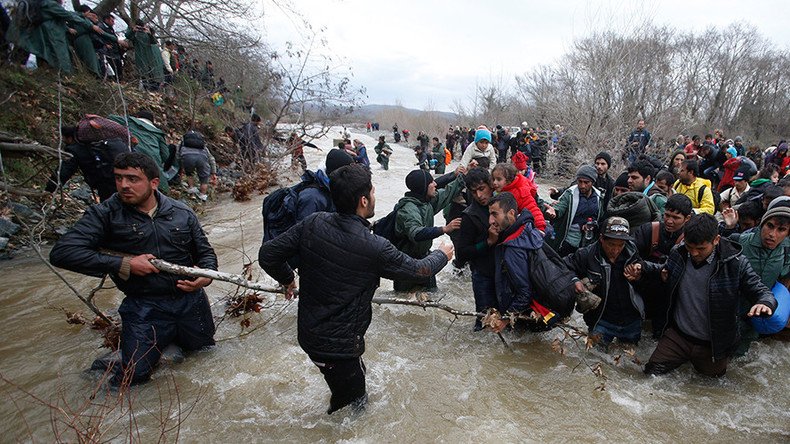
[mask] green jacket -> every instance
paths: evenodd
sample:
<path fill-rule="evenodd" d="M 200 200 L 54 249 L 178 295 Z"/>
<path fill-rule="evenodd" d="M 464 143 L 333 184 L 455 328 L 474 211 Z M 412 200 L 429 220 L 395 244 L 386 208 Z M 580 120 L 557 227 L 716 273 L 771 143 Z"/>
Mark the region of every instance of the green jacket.
<path fill-rule="evenodd" d="M 131 134 L 138 140 L 138 144 L 133 147 L 133 151 L 142 153 L 152 158 L 158 166 L 160 173 L 160 179 L 159 190 L 164 193 L 169 192 L 168 180 L 173 176 L 168 177 L 164 170 L 164 164 L 170 154 L 170 150 L 165 140 L 165 133 L 145 120 L 129 116 L 128 119 L 128 127 Z M 123 116 L 111 115 L 107 118 L 126 127 L 126 122 Z"/>
<path fill-rule="evenodd" d="M 553 224 L 555 235 L 547 241 L 552 248 L 558 251 L 566 237 L 577 208 L 579 198 L 578 185 L 573 185 L 565 190 L 554 208 L 556 213 L 556 218 Z M 596 222 L 600 222 L 604 213 L 602 193 L 596 187 L 592 187 L 592 192 L 598 197 L 598 214 Z"/>
<path fill-rule="evenodd" d="M 161 83 L 164 79 L 162 58 L 158 47 L 156 38 L 150 34 L 140 31 L 134 31 L 134 27 L 130 27 L 125 33 L 126 39 L 133 43 L 135 56 L 135 64 L 138 74 L 141 79 L 154 80 Z"/>
<path fill-rule="evenodd" d="M 41 24 L 27 28 L 18 28 L 13 20 L 7 35 L 8 41 L 13 42 L 21 48 L 35 55 L 39 59 L 43 60 L 52 67 L 68 75 L 72 74 L 73 68 L 70 57 L 68 41 L 66 37 L 67 31 L 66 22 L 76 23 L 91 23 L 87 19 L 76 13 L 66 10 L 54 0 L 42 0 L 40 8 L 42 19 Z"/>
<path fill-rule="evenodd" d="M 422 258 L 429 252 L 432 244 L 432 239 L 419 241 L 414 240 L 417 233 L 424 228 L 434 226 L 434 217 L 452 202 L 455 197 L 459 195 L 464 186 L 463 176 L 459 175 L 456 179 L 441 190 L 437 194 L 432 200 L 427 202 L 418 198 L 407 195 L 400 199 L 398 203 L 399 209 L 397 213 L 395 229 L 396 237 L 395 245 L 401 251 L 414 258 Z"/>
<path fill-rule="evenodd" d="M 77 31 L 73 41 L 73 45 L 76 53 L 79 58 L 93 74 L 99 76 L 99 63 L 96 51 L 93 45 L 92 36 L 94 32 L 92 28 L 93 23 L 86 19 L 83 21 L 69 21 L 69 26 Z M 109 34 L 105 33 L 101 35 L 103 39 L 109 39 Z M 117 37 L 114 39 L 117 41 Z"/>
<path fill-rule="evenodd" d="M 771 251 L 762 245 L 760 227 L 739 235 L 731 235 L 731 239 L 737 241 L 742 247 L 742 254 L 748 259 L 754 270 L 761 278 L 762 281 L 770 290 L 778 280 L 786 278 L 790 275 L 790 239 L 786 238 L 781 244 Z"/>

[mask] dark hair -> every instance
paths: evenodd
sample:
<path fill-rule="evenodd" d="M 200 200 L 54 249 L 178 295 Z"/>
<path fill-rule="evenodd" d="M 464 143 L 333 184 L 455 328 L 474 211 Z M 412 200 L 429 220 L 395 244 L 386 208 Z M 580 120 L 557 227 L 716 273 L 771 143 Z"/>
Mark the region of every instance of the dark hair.
<path fill-rule="evenodd" d="M 174 45 L 173 41 L 169 40 L 165 41 L 165 43 L 166 48 L 168 46 Z"/>
<path fill-rule="evenodd" d="M 773 220 L 776 225 L 790 225 L 790 216 L 784 215 L 774 215 L 765 220 L 765 222 L 772 220 Z"/>
<path fill-rule="evenodd" d="M 763 192 L 763 200 L 768 199 L 769 203 L 778 197 L 785 195 L 784 194 L 784 189 L 779 186 L 771 184 L 766 187 Z"/>
<path fill-rule="evenodd" d="M 777 186 L 784 188 L 786 188 L 790 187 L 790 176 L 785 176 L 779 180 L 777 184 Z"/>
<path fill-rule="evenodd" d="M 497 163 L 493 169 L 492 173 L 498 171 L 502 171 L 505 178 L 509 183 L 513 182 L 518 172 L 517 168 L 512 164 L 508 163 Z"/>
<path fill-rule="evenodd" d="M 490 172 L 486 169 L 477 167 L 469 170 L 466 174 L 464 178 L 465 184 L 468 189 L 474 188 L 476 186 L 481 183 L 489 184 L 487 185 L 492 186 L 492 180 Z"/>
<path fill-rule="evenodd" d="M 486 156 L 487 157 L 479 157 L 472 159 L 477 162 L 478 166 L 478 167 L 482 168 L 489 169 L 490 165 L 490 158 Z"/>
<path fill-rule="evenodd" d="M 371 172 L 359 164 L 350 164 L 337 169 L 330 174 L 330 190 L 332 200 L 338 213 L 347 214 L 355 214 L 357 209 L 360 198 L 364 196 L 369 198 L 372 188 Z"/>
<path fill-rule="evenodd" d="M 753 200 L 742 203 L 738 208 L 737 211 L 739 219 L 751 219 L 758 222 L 761 218 L 764 211 L 761 203 L 757 200 Z"/>
<path fill-rule="evenodd" d="M 649 176 L 655 181 L 655 169 L 649 161 L 644 160 L 640 160 L 631 164 L 627 169 L 628 173 L 637 172 L 643 179 Z"/>
<path fill-rule="evenodd" d="M 758 178 L 766 179 L 770 179 L 774 173 L 779 171 L 779 167 L 773 163 L 766 163 L 760 171 L 759 170 Z"/>
<path fill-rule="evenodd" d="M 60 131 L 63 138 L 67 138 L 67 137 L 76 139 L 77 130 L 77 126 L 63 126 Z"/>
<path fill-rule="evenodd" d="M 498 203 L 501 209 L 507 212 L 512 210 L 518 215 L 518 205 L 514 195 L 509 192 L 502 192 L 493 197 L 489 202 L 489 206 Z"/>
<path fill-rule="evenodd" d="M 687 171 L 693 172 L 695 177 L 699 177 L 699 165 L 697 161 L 695 160 L 685 160 L 682 165 L 687 169 Z"/>
<path fill-rule="evenodd" d="M 693 216 L 683 227 L 684 238 L 686 243 L 695 244 L 697 245 L 709 242 L 713 242 L 718 234 L 718 224 L 716 220 L 712 215 L 705 213 L 701 213 Z"/>
<path fill-rule="evenodd" d="M 154 123 L 154 116 L 152 112 L 150 110 L 146 109 L 141 109 L 136 113 L 135 117 L 146 119 L 150 121 L 152 123 Z"/>
<path fill-rule="evenodd" d="M 693 211 L 693 206 L 692 202 L 689 197 L 683 194 L 676 193 L 671 196 L 667 199 L 665 207 L 665 211 L 670 210 L 681 214 L 684 216 L 692 215 Z"/>
<path fill-rule="evenodd" d="M 121 153 L 115 158 L 114 165 L 114 169 L 124 169 L 135 168 L 140 169 L 149 181 L 159 177 L 159 169 L 153 159 L 144 154 L 137 152 L 131 152 L 127 153 Z"/>
<path fill-rule="evenodd" d="M 698 141 L 700 140 L 700 136 L 698 135 L 694 135 L 692 138 L 693 143 L 694 141 Z"/>
<path fill-rule="evenodd" d="M 705 137 L 705 139 L 712 139 L 713 137 L 713 135 L 711 134 L 706 134 Z"/>
<path fill-rule="evenodd" d="M 262 120 L 260 116 L 258 114 L 254 113 L 251 116 L 250 120 L 253 122 L 261 122 Z"/>
<path fill-rule="evenodd" d="M 670 171 L 666 170 L 660 170 L 656 175 L 655 180 L 657 181 L 662 180 L 666 182 L 671 186 L 675 181 L 676 179 L 674 175 Z"/>
<path fill-rule="evenodd" d="M 431 139 L 438 142 L 439 140 L 439 138 L 438 137 L 434 137 Z"/>
<path fill-rule="evenodd" d="M 115 19 L 115 17 L 111 14 L 107 14 L 102 17 L 102 21 L 106 21 L 108 19 Z"/>

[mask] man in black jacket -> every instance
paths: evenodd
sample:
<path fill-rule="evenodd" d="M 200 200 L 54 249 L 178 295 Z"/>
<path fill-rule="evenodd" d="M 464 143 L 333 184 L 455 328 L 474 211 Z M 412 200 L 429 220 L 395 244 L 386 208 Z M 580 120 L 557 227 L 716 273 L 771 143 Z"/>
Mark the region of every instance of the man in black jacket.
<path fill-rule="evenodd" d="M 494 260 L 494 247 L 498 240 L 499 232 L 489 226 L 489 214 L 488 205 L 493 195 L 493 188 L 491 176 L 487 168 L 476 168 L 470 169 L 465 177 L 466 186 L 472 196 L 472 203 L 461 213 L 461 223 L 454 242 L 459 262 L 469 262 L 472 275 L 472 286 L 475 302 L 475 311 L 481 313 L 490 308 L 498 308 L 494 278 L 495 267 Z M 474 331 L 480 331 L 483 327 L 480 319 L 476 319 L 474 327 Z"/>
<path fill-rule="evenodd" d="M 313 214 L 273 240 L 263 244 L 259 252 L 259 262 L 264 271 L 287 288 L 286 298 L 292 297 L 295 287 L 294 274 L 286 261 L 298 253 L 300 257 L 300 282 L 298 320 L 298 342 L 323 375 L 331 391 L 329 414 L 350 404 L 360 409 L 366 401 L 365 370 L 361 357 L 365 350 L 364 335 L 372 319 L 371 300 L 382 276 L 389 279 L 427 279 L 442 269 L 453 256 L 452 245 L 443 245 L 418 261 L 399 251 L 387 239 L 371 234 L 368 219 L 374 215 L 375 195 L 369 170 L 360 165 L 347 165 L 330 174 L 331 196 L 337 212 Z"/>
<path fill-rule="evenodd" d="M 689 361 L 699 373 L 713 377 L 719 377 L 725 374 L 729 359 L 739 343 L 738 314 L 739 299 L 743 298 L 753 304 L 746 316 L 770 316 L 776 308 L 777 303 L 771 292 L 753 270 L 747 258 L 742 255 L 740 246 L 719 236 L 716 219 L 708 214 L 697 214 L 683 227 L 685 243 L 672 251 L 665 266 L 645 262 L 644 274 L 651 279 L 659 277 L 669 285 L 669 299 L 668 325 L 644 369 L 644 373 L 656 375 L 667 373 Z"/>
<path fill-rule="evenodd" d="M 663 221 L 658 221 L 646 223 L 638 227 L 634 231 L 635 244 L 640 257 L 647 261 L 659 264 L 665 264 L 673 247 L 683 242 L 683 227 L 690 219 L 693 214 L 693 208 L 690 199 L 681 193 L 670 196 L 666 203 Z M 668 301 L 665 285 L 654 285 L 642 289 L 645 303 L 646 318 L 651 320 L 654 339 L 658 339 L 665 328 L 668 308 Z"/>
<path fill-rule="evenodd" d="M 185 205 L 158 192 L 159 171 L 152 159 L 140 153 L 128 153 L 117 156 L 115 164 L 115 179 L 118 192 L 105 202 L 88 208 L 76 225 L 55 244 L 49 256 L 52 265 L 99 278 L 107 273 L 125 297 L 118 311 L 122 319 L 121 350 L 121 368 L 116 367 L 111 382 L 115 385 L 147 382 L 164 349 L 171 342 L 189 351 L 213 345 L 215 328 L 208 300 L 203 288 L 213 282 L 207 278 L 190 279 L 160 271 L 149 262 L 156 257 L 178 265 L 217 270 L 217 258 L 202 229 L 194 212 Z"/>

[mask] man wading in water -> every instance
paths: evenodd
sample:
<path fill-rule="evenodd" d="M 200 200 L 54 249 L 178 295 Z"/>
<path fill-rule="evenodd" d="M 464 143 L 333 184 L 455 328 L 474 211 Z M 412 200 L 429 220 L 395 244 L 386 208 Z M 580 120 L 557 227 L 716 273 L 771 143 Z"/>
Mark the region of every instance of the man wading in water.
<path fill-rule="evenodd" d="M 372 317 L 371 300 L 382 276 L 389 279 L 427 279 L 441 270 L 453 256 L 453 246 L 441 244 L 439 249 L 418 260 L 399 251 L 387 240 L 371 233 L 368 219 L 374 216 L 375 194 L 369 169 L 357 164 L 340 167 L 330 175 L 330 191 L 337 213 L 320 212 L 309 216 L 278 237 L 263 244 L 259 252 L 259 262 L 264 271 L 287 288 L 286 298 L 292 299 L 296 285 L 293 272 L 286 260 L 298 254 L 300 258 L 300 283 L 298 317 L 298 343 L 322 373 L 331 391 L 329 414 L 350 404 L 361 410 L 367 399 L 365 385 L 365 367 L 361 357 L 365 350 L 364 336 Z"/>
<path fill-rule="evenodd" d="M 108 274 L 125 297 L 118 311 L 123 322 L 120 345 L 122 366 L 115 366 L 111 383 L 116 386 L 147 381 L 160 358 L 163 349 L 172 343 L 190 351 L 213 345 L 215 328 L 208 300 L 203 288 L 213 281 L 207 278 L 188 279 L 160 271 L 150 263 L 150 259 L 157 258 L 179 265 L 217 270 L 217 258 L 193 211 L 180 201 L 173 200 L 157 191 L 160 171 L 152 159 L 141 153 L 125 153 L 117 156 L 114 167 L 115 182 L 118 192 L 100 204 L 89 207 L 76 225 L 56 242 L 50 254 L 50 261 L 55 266 L 96 277 Z M 102 253 L 99 249 L 112 251 L 118 253 Z"/>

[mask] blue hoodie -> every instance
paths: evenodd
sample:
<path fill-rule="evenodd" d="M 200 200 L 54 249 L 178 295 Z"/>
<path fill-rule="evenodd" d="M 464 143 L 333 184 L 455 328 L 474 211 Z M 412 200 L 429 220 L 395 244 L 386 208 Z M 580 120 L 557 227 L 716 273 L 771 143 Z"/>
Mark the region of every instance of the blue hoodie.
<path fill-rule="evenodd" d="M 535 229 L 533 218 L 530 212 L 525 209 L 519 215 L 513 225 L 504 232 L 505 239 L 495 247 L 495 281 L 497 297 L 501 311 L 506 312 L 523 312 L 530 308 L 533 292 L 528 269 L 528 251 L 542 248 L 543 238 L 539 230 Z"/>

